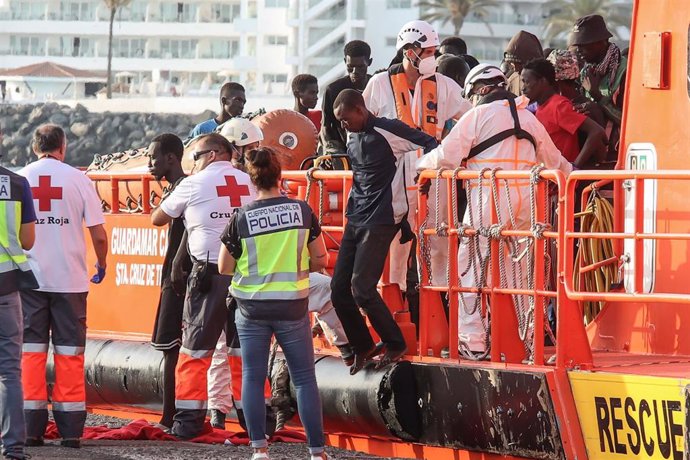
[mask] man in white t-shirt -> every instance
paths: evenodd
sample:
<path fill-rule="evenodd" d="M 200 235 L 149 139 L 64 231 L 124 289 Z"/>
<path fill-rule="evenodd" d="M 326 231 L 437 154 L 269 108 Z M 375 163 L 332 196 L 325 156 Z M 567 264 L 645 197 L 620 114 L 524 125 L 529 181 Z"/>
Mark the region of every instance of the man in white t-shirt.
<path fill-rule="evenodd" d="M 235 147 L 220 134 L 213 133 L 198 137 L 192 153 L 197 172 L 179 184 L 151 215 L 153 225 L 160 226 L 166 225 L 174 218 L 183 217 L 188 236 L 188 249 L 194 263 L 189 279 L 183 314 L 183 328 L 182 345 L 176 371 L 176 410 L 172 430 L 173 434 L 181 438 L 194 438 L 202 432 L 208 404 L 207 374 L 218 339 L 228 320 L 226 298 L 231 280 L 230 276 L 219 274 L 217 264 L 221 244 L 220 237 L 234 210 L 254 200 L 256 192 L 247 174 L 233 167 L 230 162 Z"/>
<path fill-rule="evenodd" d="M 415 20 L 407 23 L 402 27 L 397 38 L 396 48 L 403 51 L 403 63 L 393 65 L 386 71 L 372 76 L 363 93 L 367 109 L 378 117 L 397 119 L 434 137 L 440 142 L 444 126 L 448 120 L 457 119 L 473 107 L 462 95 L 462 88 L 454 81 L 436 71 L 435 53 L 439 45 L 438 35 L 432 26 L 425 21 Z M 412 243 L 399 244 L 398 238 L 394 238 L 390 251 L 390 281 L 399 285 L 402 292 L 407 290 L 407 263 Z M 414 229 L 415 215 L 417 208 L 417 196 L 415 190 L 410 188 L 414 183 L 416 161 L 421 152 L 411 151 L 405 155 L 404 162 L 400 162 L 399 167 L 404 168 L 409 209 L 408 220 Z M 448 252 L 444 240 L 432 241 L 432 252 L 442 254 Z M 433 272 L 444 271 L 439 277 L 445 280 L 445 264 L 440 262 Z M 445 194 L 441 199 L 441 216 L 445 216 Z M 416 315 L 414 307 L 410 305 L 414 319 Z M 434 216 L 435 208 L 428 211 Z M 430 205 L 434 206 L 434 200 L 429 200 Z"/>
<path fill-rule="evenodd" d="M 90 280 L 99 284 L 105 276 L 108 245 L 101 205 L 92 183 L 84 173 L 64 163 L 66 148 L 65 132 L 56 125 L 43 125 L 36 129 L 31 146 L 39 159 L 19 171 L 31 185 L 37 216 L 36 243 L 27 254 L 30 266 L 38 281 L 39 289 L 21 292 L 24 317 L 23 371 L 24 403 L 28 446 L 42 445 L 44 433 L 48 422 L 46 374 L 45 370 L 50 338 L 54 347 L 55 383 L 51 397 L 53 413 L 64 446 L 79 448 L 86 415 L 86 405 L 84 375 L 84 350 L 86 339 L 86 302 L 89 286 L 86 263 L 86 250 L 83 226 L 88 228 L 97 260 L 96 273 Z"/>

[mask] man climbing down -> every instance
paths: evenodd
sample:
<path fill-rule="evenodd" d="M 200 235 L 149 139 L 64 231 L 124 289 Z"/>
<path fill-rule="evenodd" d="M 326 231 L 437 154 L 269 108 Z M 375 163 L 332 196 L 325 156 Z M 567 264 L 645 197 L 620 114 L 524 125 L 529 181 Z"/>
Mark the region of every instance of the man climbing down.
<path fill-rule="evenodd" d="M 363 368 L 367 360 L 378 352 L 359 309 L 364 310 L 385 347 L 385 353 L 378 363 L 380 367 L 400 359 L 406 351 L 406 345 L 400 329 L 377 290 L 377 285 L 382 273 L 392 240 L 401 229 L 404 237 L 410 239 L 413 235 L 405 216 L 408 211 L 403 163 L 405 153 L 422 148 L 426 153 L 438 144 L 433 137 L 400 121 L 375 117 L 367 110 L 362 95 L 355 90 L 347 89 L 340 93 L 334 104 L 335 116 L 350 134 L 347 146 L 353 172 L 353 183 L 346 210 L 347 222 L 344 231 L 331 285 L 333 304 L 356 355 L 349 373 L 354 374 Z"/>

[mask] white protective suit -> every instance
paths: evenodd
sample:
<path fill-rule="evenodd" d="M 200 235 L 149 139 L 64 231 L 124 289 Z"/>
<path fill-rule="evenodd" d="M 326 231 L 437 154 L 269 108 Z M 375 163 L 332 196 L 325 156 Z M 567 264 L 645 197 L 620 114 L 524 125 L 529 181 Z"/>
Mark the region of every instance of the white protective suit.
<path fill-rule="evenodd" d="M 440 141 L 444 125 L 449 119 L 457 119 L 473 107 L 462 95 L 462 88 L 453 80 L 439 73 L 435 73 L 438 105 L 437 110 L 437 131 L 434 136 Z M 388 72 L 382 72 L 372 76 L 364 91 L 363 96 L 368 110 L 378 117 L 397 119 L 397 113 L 395 100 Z M 411 242 L 401 245 L 397 235 L 391 244 L 390 253 L 390 283 L 398 283 L 402 292 L 406 291 L 407 285 L 407 263 L 411 248 Z M 408 187 L 414 185 L 414 179 L 416 175 L 415 164 L 418 158 L 418 151 L 411 151 L 406 154 L 404 164 L 406 174 L 405 179 Z M 408 97 L 412 100 L 413 119 L 418 125 L 421 112 L 421 91 L 422 77 L 417 81 L 413 97 L 411 92 Z M 417 194 L 415 190 L 408 190 L 407 194 L 409 209 L 408 219 L 412 229 L 416 227 Z M 438 239 L 431 244 L 433 254 L 447 254 L 447 246 L 445 242 Z M 445 216 L 446 202 L 444 193 L 440 205 L 441 216 Z M 445 263 L 443 261 L 437 268 L 445 270 Z M 435 208 L 429 210 L 433 214 Z M 445 272 L 442 278 L 445 280 Z"/>
<path fill-rule="evenodd" d="M 521 96 L 515 99 L 521 127 L 532 135 L 536 143 L 536 150 L 528 140 L 520 140 L 512 136 L 490 147 L 467 161 L 466 169 L 477 171 L 487 168 L 493 169 L 499 167 L 505 170 L 530 170 L 534 165 L 542 164 L 548 169 L 558 169 L 568 175 L 573 167 L 562 156 L 543 126 L 532 113 L 527 110 L 528 100 Z M 456 169 L 467 156 L 472 147 L 503 131 L 515 127 L 507 100 L 500 100 L 479 106 L 464 115 L 443 141 L 439 147 L 418 160 L 417 170 L 445 168 Z M 460 303 L 459 312 L 459 341 L 473 351 L 482 352 L 485 347 L 485 335 L 479 311 L 472 315 L 465 314 Z M 510 180 L 509 184 L 511 201 L 518 229 L 530 229 L 529 180 L 522 181 Z M 469 209 L 473 212 L 475 227 L 481 211 L 484 225 L 488 228 L 491 218 L 490 199 L 491 189 L 486 180 L 483 193 L 483 202 L 479 203 L 479 190 L 475 183 L 471 188 L 470 203 L 462 221 L 469 226 Z M 462 273 L 469 263 L 468 242 L 462 242 L 458 252 L 458 273 Z M 510 224 L 503 186 L 499 189 L 502 224 Z M 477 285 L 473 270 L 469 270 L 461 279 L 462 287 L 471 287 Z M 474 304 L 477 294 L 463 294 L 469 310 Z M 488 240 L 480 236 L 480 249 L 484 258 L 488 249 Z M 506 263 L 508 283 L 512 285 L 512 263 Z"/>

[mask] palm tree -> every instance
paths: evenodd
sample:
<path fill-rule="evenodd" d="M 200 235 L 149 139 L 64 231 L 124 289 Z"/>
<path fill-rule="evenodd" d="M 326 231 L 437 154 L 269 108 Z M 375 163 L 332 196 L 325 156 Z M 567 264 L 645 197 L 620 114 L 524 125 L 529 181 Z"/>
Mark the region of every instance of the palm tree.
<path fill-rule="evenodd" d="M 464 23 L 465 18 L 472 13 L 485 24 L 493 35 L 493 32 L 488 21 L 489 9 L 499 6 L 499 2 L 495 0 L 422 0 L 417 3 L 425 12 L 422 14 L 421 19 L 429 22 L 441 21 L 442 26 L 450 22 L 454 28 L 454 35 L 458 35 Z"/>
<path fill-rule="evenodd" d="M 544 34 L 544 40 L 550 41 L 569 32 L 577 19 L 587 15 L 598 14 L 604 17 L 611 32 L 619 38 L 616 30 L 622 27 L 629 29 L 631 25 L 632 7 L 631 0 L 627 0 L 628 4 L 615 3 L 611 0 L 550 0 L 544 4 L 545 15 Z"/>
<path fill-rule="evenodd" d="M 125 7 L 132 1 L 130 0 L 103 0 L 110 12 L 109 33 L 107 67 L 107 98 L 112 99 L 112 53 L 113 31 L 113 26 L 116 13 L 120 8 Z"/>

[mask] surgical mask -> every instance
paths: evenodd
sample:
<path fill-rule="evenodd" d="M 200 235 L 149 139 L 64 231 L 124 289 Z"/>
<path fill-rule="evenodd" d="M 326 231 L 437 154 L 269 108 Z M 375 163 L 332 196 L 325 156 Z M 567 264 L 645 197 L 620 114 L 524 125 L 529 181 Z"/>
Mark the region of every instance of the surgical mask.
<path fill-rule="evenodd" d="M 423 76 L 433 75 L 436 71 L 437 65 L 436 60 L 434 56 L 430 56 L 421 60 L 418 65 L 418 72 Z"/>
<path fill-rule="evenodd" d="M 419 60 L 416 66 L 419 73 L 423 76 L 430 76 L 436 72 L 437 65 L 435 56 L 429 56 L 422 59 L 417 54 L 413 52 L 413 53 Z"/>

